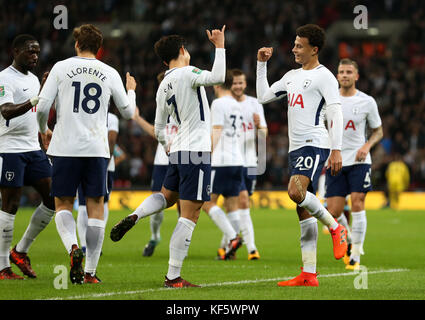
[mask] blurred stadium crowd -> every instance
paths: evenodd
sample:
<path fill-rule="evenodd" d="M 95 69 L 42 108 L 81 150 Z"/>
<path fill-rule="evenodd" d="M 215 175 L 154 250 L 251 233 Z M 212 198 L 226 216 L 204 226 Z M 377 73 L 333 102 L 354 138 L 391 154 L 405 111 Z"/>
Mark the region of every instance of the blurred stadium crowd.
<path fill-rule="evenodd" d="M 337 20 L 354 20 L 353 8 L 358 4 L 366 5 L 370 21 L 382 19 L 397 19 L 408 20 L 409 25 L 392 47 L 388 46 L 367 51 L 367 47 L 350 48 L 349 44 L 343 50 L 337 45 L 328 44 L 321 54 L 320 61 L 335 73 L 339 59 L 346 55 L 358 62 L 361 74 L 357 87 L 376 99 L 383 122 L 384 138 L 372 152 L 373 164 L 373 182 L 376 190 L 383 190 L 385 186 L 385 170 L 388 164 L 396 155 L 400 155 L 408 165 L 411 175 L 410 190 L 425 189 L 425 91 L 425 4 L 422 0 L 348 1 L 301 0 L 273 1 L 239 0 L 184 0 L 135 0 L 129 1 L 107 0 L 69 1 L 1 1 L 0 28 L 3 34 L 0 38 L 0 67 L 5 69 L 11 62 L 10 43 L 17 34 L 30 33 L 37 37 L 41 45 L 41 55 L 36 72 L 39 77 L 57 61 L 73 55 L 72 43 L 67 41 L 74 27 L 84 22 L 97 23 L 109 23 L 118 27 L 122 21 L 146 23 L 145 37 L 128 33 L 120 37 L 104 39 L 104 48 L 99 54 L 101 60 L 115 67 L 124 78 L 125 72 L 130 71 L 138 81 L 137 102 L 143 116 L 153 124 L 155 112 L 156 75 L 166 68 L 154 54 L 153 45 L 162 35 L 178 33 L 186 37 L 191 55 L 191 64 L 201 68 L 211 68 L 214 51 L 205 34 L 205 30 L 226 25 L 227 68 L 240 68 L 246 73 L 248 82 L 247 93 L 255 96 L 256 51 L 263 46 L 273 46 L 275 50 L 269 65 L 269 83 L 276 81 L 289 69 L 295 67 L 291 51 L 296 27 L 308 23 L 316 23 L 326 29 Z M 128 157 L 117 167 L 115 188 L 149 188 L 156 142 L 131 121 L 121 120 L 118 143 Z M 288 145 L 286 107 L 279 102 L 264 106 L 269 130 L 267 146 L 267 169 L 265 174 L 258 177 L 257 189 L 283 189 L 288 183 L 287 156 Z M 55 17 L 53 7 L 58 4 L 66 5 L 68 12 L 68 30 L 55 30 L 52 22 Z M 208 90 L 210 101 L 214 98 L 212 90 Z"/>

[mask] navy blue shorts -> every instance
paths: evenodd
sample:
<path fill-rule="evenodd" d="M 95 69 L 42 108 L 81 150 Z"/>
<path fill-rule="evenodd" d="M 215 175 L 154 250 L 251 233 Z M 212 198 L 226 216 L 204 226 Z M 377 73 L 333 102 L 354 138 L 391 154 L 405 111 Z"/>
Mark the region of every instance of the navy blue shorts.
<path fill-rule="evenodd" d="M 211 167 L 211 188 L 213 194 L 222 195 L 225 197 L 231 197 L 238 196 L 239 194 L 242 182 L 243 168 L 242 166 L 229 166 L 225 167 Z"/>
<path fill-rule="evenodd" d="M 153 167 L 151 183 L 151 191 L 156 192 L 162 191 L 161 190 L 167 171 L 169 165 L 154 165 Z"/>
<path fill-rule="evenodd" d="M 109 160 L 108 158 L 96 157 L 52 157 L 53 166 L 52 185 L 52 196 L 57 197 L 75 197 L 78 188 L 81 184 L 84 193 L 86 197 L 96 197 L 105 196 L 107 193 L 107 168 Z"/>
<path fill-rule="evenodd" d="M 180 151 L 171 153 L 169 158 L 170 162 L 163 185 L 167 189 L 172 191 L 179 192 L 179 198 L 182 200 L 189 200 L 210 201 L 211 157 L 210 152 L 196 152 Z"/>
<path fill-rule="evenodd" d="M 310 184 L 307 190 L 315 194 L 318 187 L 318 181 L 323 167 L 325 163 L 329 156 L 330 150 L 309 146 L 307 146 L 293 151 L 289 153 L 289 172 L 290 176 L 296 175 L 300 175 L 307 176 L 310 180 Z"/>
<path fill-rule="evenodd" d="M 326 172 L 326 198 L 336 196 L 345 197 L 353 192 L 367 193 L 367 192 L 372 190 L 371 177 L 371 164 L 357 164 L 355 165 L 347 166 L 343 167 L 340 173 L 336 176 L 331 175 L 330 168 Z"/>
<path fill-rule="evenodd" d="M 115 172 L 107 171 L 107 193 L 104 197 L 104 203 L 108 202 L 112 191 L 113 184 Z M 82 185 L 80 183 L 80 185 L 78 188 L 78 201 L 80 206 L 85 206 L 86 204 L 86 197 L 83 191 Z"/>
<path fill-rule="evenodd" d="M 1 173 L 0 180 L 0 185 L 6 187 L 21 187 L 25 185 L 31 185 L 38 180 L 52 176 L 52 166 L 46 154 L 42 150 L 33 151 L 20 153 L 0 153 L 0 169 Z"/>
<path fill-rule="evenodd" d="M 257 176 L 257 175 L 248 174 L 248 171 L 253 171 L 253 170 L 257 171 L 255 167 L 243 167 L 243 172 L 241 186 L 240 191 L 244 191 L 247 190 L 250 197 L 253 193 L 254 193 L 256 184 Z"/>

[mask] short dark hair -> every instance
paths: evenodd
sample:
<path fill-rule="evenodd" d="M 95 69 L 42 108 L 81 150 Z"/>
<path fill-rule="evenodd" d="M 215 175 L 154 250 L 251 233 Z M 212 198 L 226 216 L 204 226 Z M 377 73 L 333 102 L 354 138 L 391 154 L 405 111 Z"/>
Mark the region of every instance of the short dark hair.
<path fill-rule="evenodd" d="M 78 27 L 74 28 L 73 33 L 73 37 L 76 42 L 78 42 L 78 46 L 81 51 L 88 51 L 96 55 L 103 42 L 103 37 L 101 32 L 98 28 L 93 25 L 89 24 L 85 24 Z"/>
<path fill-rule="evenodd" d="M 170 60 L 177 59 L 179 55 L 179 51 L 181 47 L 186 45 L 186 40 L 182 37 L 178 35 L 170 35 L 168 36 L 163 36 L 155 43 L 154 48 L 155 52 L 165 63 L 169 64 Z"/>
<path fill-rule="evenodd" d="M 296 35 L 300 37 L 304 37 L 308 39 L 310 45 L 314 47 L 318 47 L 318 53 L 324 45 L 325 41 L 325 33 L 323 29 L 317 25 L 313 24 L 307 24 L 302 26 L 301 26 L 296 29 Z"/>
<path fill-rule="evenodd" d="M 244 75 L 245 77 L 245 73 L 240 69 L 234 68 L 236 69 L 232 69 L 231 72 L 233 77 L 241 76 Z"/>
<path fill-rule="evenodd" d="M 29 41 L 37 41 L 37 39 L 33 36 L 29 34 L 22 34 L 15 37 L 12 43 L 12 49 L 22 49 L 26 42 Z"/>
<path fill-rule="evenodd" d="M 358 65 L 354 60 L 347 58 L 345 58 L 340 60 L 339 65 L 350 65 L 354 66 L 354 67 L 357 71 L 359 70 Z"/>
<path fill-rule="evenodd" d="M 223 89 L 230 90 L 232 86 L 233 82 L 233 75 L 231 71 L 226 71 L 225 78 L 225 79 L 224 83 L 220 84 L 220 85 Z"/>

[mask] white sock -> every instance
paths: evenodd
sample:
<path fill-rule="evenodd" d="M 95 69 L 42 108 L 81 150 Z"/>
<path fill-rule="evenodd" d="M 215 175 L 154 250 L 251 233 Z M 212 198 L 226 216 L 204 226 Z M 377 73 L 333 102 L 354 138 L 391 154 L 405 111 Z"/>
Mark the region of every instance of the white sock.
<path fill-rule="evenodd" d="M 5 268 L 10 267 L 9 256 L 9 252 L 13 238 L 14 223 L 15 219 L 15 215 L 10 214 L 1 210 L 0 211 L 0 270 L 3 270 Z"/>
<path fill-rule="evenodd" d="M 227 217 L 236 233 L 239 233 L 240 231 L 240 217 L 239 210 L 234 210 L 236 211 L 229 212 L 227 213 Z"/>
<path fill-rule="evenodd" d="M 346 228 L 347 232 L 347 242 L 350 243 L 352 242 L 351 231 L 347 220 L 345 215 L 343 214 L 341 214 L 337 219 L 338 223 L 342 225 Z"/>
<path fill-rule="evenodd" d="M 87 207 L 85 205 L 83 206 L 79 206 L 78 208 L 77 225 L 78 235 L 80 242 L 81 247 L 86 247 L 86 235 L 88 219 L 87 211 Z"/>
<path fill-rule="evenodd" d="M 237 237 L 237 234 L 229 220 L 224 212 L 221 208 L 217 206 L 213 206 L 209 211 L 209 215 L 210 217 L 217 226 L 225 235 L 229 240 L 233 239 Z"/>
<path fill-rule="evenodd" d="M 104 205 L 104 217 L 103 222 L 104 220 L 105 226 L 106 226 L 109 216 L 109 207 L 108 202 L 105 202 Z"/>
<path fill-rule="evenodd" d="M 151 236 L 151 240 L 158 241 L 160 240 L 160 228 L 163 220 L 164 212 L 162 211 L 150 216 L 150 222 Z"/>
<path fill-rule="evenodd" d="M 228 246 L 230 239 L 228 239 L 224 233 L 223 234 L 220 244 L 220 248 L 226 248 Z"/>
<path fill-rule="evenodd" d="M 153 214 L 157 213 L 161 211 L 167 207 L 167 202 L 163 194 L 161 193 L 154 193 L 146 198 L 133 213 L 129 214 L 131 215 L 136 214 L 138 218 L 136 222 L 142 218 L 146 217 Z"/>
<path fill-rule="evenodd" d="M 27 253 L 31 245 L 40 232 L 45 229 L 45 227 L 49 224 L 52 219 L 54 215 L 55 211 L 47 208 L 42 202 L 36 209 L 32 215 L 30 222 L 22 238 L 18 243 L 16 247 L 16 251 L 20 253 Z"/>
<path fill-rule="evenodd" d="M 316 218 L 312 217 L 302 221 L 300 221 L 301 235 L 300 239 L 303 267 L 303 272 L 316 273 L 317 251 L 318 227 Z"/>
<path fill-rule="evenodd" d="M 70 254 L 72 249 L 72 245 L 78 245 L 78 242 L 76 232 L 76 224 L 71 211 L 67 210 L 62 210 L 56 213 L 55 219 L 57 230 L 64 245 L 66 250 Z"/>
<path fill-rule="evenodd" d="M 321 203 L 319 199 L 312 193 L 307 191 L 304 201 L 299 204 L 299 206 L 305 208 L 312 216 L 316 218 L 329 228 L 333 230 L 337 228 L 338 224 L 333 217 Z"/>
<path fill-rule="evenodd" d="M 87 224 L 86 241 L 87 245 L 86 252 L 86 259 L 84 271 L 91 274 L 93 276 L 95 275 L 99 259 L 102 248 L 104 237 L 105 225 L 104 221 L 99 219 L 89 218 Z"/>
<path fill-rule="evenodd" d="M 363 243 L 364 243 L 367 226 L 366 211 L 365 210 L 358 212 L 352 212 L 352 246 L 350 260 L 353 260 L 360 263 L 360 254 L 364 254 L 363 247 Z"/>
<path fill-rule="evenodd" d="M 240 226 L 243 239 L 247 247 L 248 253 L 250 253 L 253 251 L 257 251 L 257 249 L 255 243 L 254 230 L 249 208 L 245 209 L 240 209 Z"/>
<path fill-rule="evenodd" d="M 195 223 L 188 219 L 180 217 L 175 228 L 170 240 L 169 251 L 170 256 L 169 259 L 169 267 L 167 275 L 167 279 L 171 280 L 175 279 L 180 276 L 182 265 L 184 260 L 187 255 L 189 248 L 193 231 L 196 225 Z"/>

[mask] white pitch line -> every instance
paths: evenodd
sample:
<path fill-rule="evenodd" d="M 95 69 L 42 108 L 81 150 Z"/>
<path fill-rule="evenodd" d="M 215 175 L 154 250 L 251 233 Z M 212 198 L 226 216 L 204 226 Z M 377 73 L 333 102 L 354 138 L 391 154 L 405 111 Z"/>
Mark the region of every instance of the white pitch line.
<path fill-rule="evenodd" d="M 173 290 L 169 288 L 151 288 L 153 289 L 148 289 L 128 291 L 123 291 L 89 294 L 76 296 L 62 297 L 54 297 L 40 300 L 78 300 L 83 299 L 98 298 L 121 295 L 129 295 L 146 293 L 151 292 L 157 292 L 167 290 Z M 294 276 L 289 277 L 284 277 L 263 279 L 247 280 L 225 282 L 217 283 L 201 284 L 201 287 L 207 287 L 224 286 L 233 285 L 250 284 L 263 282 L 280 281 L 288 280 L 293 278 Z M 359 274 L 359 272 L 344 272 L 346 273 L 322 274 L 317 275 L 320 278 L 337 277 L 350 276 L 354 276 Z M 408 269 L 380 269 L 382 270 L 369 271 L 368 269 L 367 274 L 391 273 L 400 272 L 405 272 L 410 270 Z"/>

